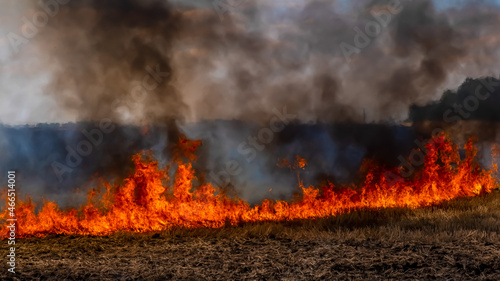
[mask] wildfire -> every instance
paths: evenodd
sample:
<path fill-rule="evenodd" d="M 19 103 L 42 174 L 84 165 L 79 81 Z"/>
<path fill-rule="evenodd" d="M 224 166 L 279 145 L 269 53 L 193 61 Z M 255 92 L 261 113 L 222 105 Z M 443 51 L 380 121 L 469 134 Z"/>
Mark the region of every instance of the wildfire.
<path fill-rule="evenodd" d="M 196 178 L 191 163 L 185 163 L 175 156 L 178 166 L 172 186 L 166 186 L 162 181 L 168 180 L 168 173 L 158 168 L 158 162 L 148 160 L 143 162 L 140 155 L 134 155 L 135 171 L 119 186 L 106 185 L 106 192 L 102 195 L 94 191 L 89 193 L 87 204 L 78 210 L 74 209 L 63 211 L 54 202 L 46 202 L 38 214 L 31 200 L 17 202 L 16 215 L 18 224 L 17 237 L 43 236 L 48 234 L 107 235 L 118 231 L 139 232 L 157 231 L 179 226 L 192 228 L 199 227 L 221 227 L 228 224 L 234 225 L 245 222 L 276 221 L 317 218 L 330 216 L 361 208 L 407 207 L 414 208 L 425 206 L 460 197 L 474 196 L 491 192 L 496 186 L 495 174 L 496 166 L 490 171 L 482 170 L 474 160 L 477 151 L 471 141 L 465 145 L 466 157 L 461 159 L 458 152 L 458 147 L 442 135 L 427 142 L 424 167 L 410 179 L 391 180 L 388 175 L 399 175 L 398 169 L 387 171 L 375 166 L 370 168 L 363 185 L 356 187 L 335 187 L 332 183 L 319 189 L 312 186 L 305 188 L 299 180 L 302 191 L 302 198 L 292 202 L 265 200 L 260 205 L 252 206 L 240 199 L 228 197 L 208 183 L 194 188 L 193 182 Z M 201 142 L 181 139 L 178 147 L 188 159 L 195 161 L 194 152 Z M 283 160 L 279 165 L 293 169 L 304 169 L 306 165 L 305 159 L 297 157 L 293 164 Z M 1 228 L 6 230 L 7 208 L 0 213 Z"/>

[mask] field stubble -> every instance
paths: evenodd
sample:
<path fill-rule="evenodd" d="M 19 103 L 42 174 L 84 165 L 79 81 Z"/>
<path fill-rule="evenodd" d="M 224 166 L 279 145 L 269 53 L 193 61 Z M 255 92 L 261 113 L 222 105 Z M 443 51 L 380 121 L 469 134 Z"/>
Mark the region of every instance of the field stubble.
<path fill-rule="evenodd" d="M 158 233 L 121 233 L 109 236 L 66 236 L 52 235 L 42 238 L 19 239 L 16 244 L 17 274 L 13 277 L 5 264 L 0 276 L 2 280 L 164 280 L 172 279 L 193 280 L 286 280 L 309 279 L 340 280 L 414 279 L 467 280 L 500 280 L 500 193 L 497 189 L 491 194 L 475 198 L 457 199 L 439 205 L 417 209 L 398 208 L 371 210 L 361 210 L 329 218 L 283 222 L 252 223 L 239 226 L 229 226 L 218 229 L 186 229 L 178 228 Z M 7 242 L 2 241 L 2 252 L 7 253 Z"/>

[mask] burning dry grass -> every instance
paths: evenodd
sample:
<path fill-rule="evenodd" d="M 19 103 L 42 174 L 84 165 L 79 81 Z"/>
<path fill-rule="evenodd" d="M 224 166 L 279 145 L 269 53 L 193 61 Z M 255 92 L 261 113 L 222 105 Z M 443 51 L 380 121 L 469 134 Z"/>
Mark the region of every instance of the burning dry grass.
<path fill-rule="evenodd" d="M 476 160 L 477 150 L 471 140 L 464 146 L 466 157 L 460 157 L 459 147 L 442 134 L 426 143 L 427 150 L 423 169 L 410 179 L 402 179 L 399 169 L 387 170 L 375 164 L 369 170 L 363 183 L 358 187 L 336 187 L 332 183 L 318 188 L 313 186 L 305 187 L 299 177 L 299 185 L 303 195 L 290 202 L 284 201 L 264 200 L 260 205 L 252 206 L 242 200 L 228 196 L 209 183 L 194 185 L 196 173 L 191 164 L 179 160 L 171 186 L 163 184 L 169 180 L 167 171 L 159 169 L 157 161 L 143 160 L 140 155 L 134 155 L 135 171 L 122 184 L 114 187 L 106 183 L 106 193 L 102 194 L 93 190 L 89 193 L 88 202 L 79 209 L 61 210 L 55 202 L 46 202 L 39 212 L 35 212 L 35 205 L 30 201 L 20 201 L 16 206 L 16 217 L 19 223 L 16 232 L 17 237 L 40 237 L 50 234 L 81 235 L 108 235 L 122 231 L 139 232 L 160 231 L 182 227 L 191 228 L 219 228 L 225 226 L 239 226 L 250 223 L 293 221 L 301 219 L 309 219 L 320 224 L 317 219 L 348 213 L 353 210 L 405 207 L 414 208 L 433 205 L 455 198 L 476 196 L 489 193 L 496 187 L 497 181 L 495 175 L 498 166 L 494 164 L 492 170 L 483 170 Z M 194 153 L 201 142 L 180 138 L 177 150 L 192 162 L 197 157 Z M 307 161 L 297 156 L 294 165 L 283 160 L 282 164 L 292 169 L 304 169 Z M 0 227 L 6 226 L 7 220 L 13 213 L 6 207 L 0 214 Z M 7 231 L 2 237 L 7 238 Z M 372 219 L 370 214 L 367 221 Z M 323 223 L 329 224 L 328 220 Z"/>
<path fill-rule="evenodd" d="M 338 279 L 348 280 L 355 279 L 449 279 L 500 280 L 500 193 L 497 189 L 491 194 L 474 198 L 453 200 L 436 206 L 417 209 L 398 208 L 371 210 L 362 210 L 329 218 L 283 222 L 252 223 L 215 229 L 202 228 L 192 229 L 178 228 L 158 233 L 139 234 L 123 233 L 100 237 L 82 236 L 52 236 L 19 240 L 17 247 L 19 260 L 17 277 L 22 280 L 32 279 L 39 280 L 163 280 L 174 279 L 197 280 L 215 279 L 220 280 L 243 279 L 257 280 Z M 0 274 L 2 280 L 10 279 L 5 268 Z"/>

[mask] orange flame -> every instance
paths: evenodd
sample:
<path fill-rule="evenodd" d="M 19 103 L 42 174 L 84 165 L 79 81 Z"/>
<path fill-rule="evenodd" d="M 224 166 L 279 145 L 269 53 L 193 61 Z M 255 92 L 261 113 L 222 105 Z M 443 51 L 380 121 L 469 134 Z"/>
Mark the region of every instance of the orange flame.
<path fill-rule="evenodd" d="M 192 228 L 199 227 L 221 227 L 229 223 L 233 225 L 246 222 L 277 221 L 314 218 L 331 216 L 361 208 L 407 207 L 414 208 L 425 206 L 460 197 L 474 196 L 491 192 L 496 186 L 494 175 L 496 167 L 489 171 L 481 170 L 478 163 L 473 162 L 477 152 L 471 141 L 465 145 L 466 155 L 465 159 L 460 159 L 457 146 L 441 135 L 426 144 L 425 167 L 410 179 L 392 181 L 388 177 L 388 172 L 399 176 L 398 170 L 386 171 L 377 167 L 371 167 L 363 184 L 357 188 L 337 188 L 331 184 L 320 189 L 311 186 L 306 188 L 302 184 L 302 199 L 293 202 L 266 200 L 259 205 L 253 206 L 237 198 L 230 198 L 208 183 L 194 189 L 195 173 L 190 163 L 184 163 L 178 159 L 178 166 L 171 190 L 161 182 L 168 177 L 166 172 L 159 169 L 157 161 L 142 161 L 140 155 L 134 155 L 133 160 L 136 167 L 135 172 L 126 179 L 121 186 L 106 185 L 106 191 L 99 200 L 95 191 L 89 193 L 87 204 L 79 210 L 74 209 L 63 211 L 54 202 L 46 202 L 39 212 L 35 214 L 35 206 L 31 200 L 18 201 L 16 211 L 18 227 L 16 231 L 17 237 L 43 236 L 48 234 L 107 235 L 120 231 L 135 232 L 159 231 L 179 226 Z M 187 158 L 195 160 L 194 152 L 201 142 L 188 140 L 183 138 L 178 146 Z M 298 156 L 293 164 L 285 160 L 281 162 L 280 166 L 303 170 L 307 162 Z M 6 230 L 7 208 L 0 213 L 1 228 Z M 7 238 L 6 233 L 1 236 Z"/>

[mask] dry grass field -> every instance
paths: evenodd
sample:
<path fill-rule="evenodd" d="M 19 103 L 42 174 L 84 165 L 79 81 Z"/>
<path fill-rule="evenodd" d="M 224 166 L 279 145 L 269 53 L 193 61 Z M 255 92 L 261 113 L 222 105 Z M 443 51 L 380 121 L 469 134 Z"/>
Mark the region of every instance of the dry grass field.
<path fill-rule="evenodd" d="M 303 221 L 258 223 L 224 227 L 220 229 L 175 229 L 159 233 L 122 233 L 104 237 L 54 236 L 18 240 L 16 252 L 18 263 L 15 276 L 8 272 L 5 263 L 0 274 L 0 280 L 241 280 L 389 280 L 500 280 L 500 193 L 497 189 L 491 194 L 476 198 L 454 200 L 435 206 L 412 210 L 403 208 L 394 209 L 362 210 L 330 218 Z M 7 252 L 7 242 L 1 241 L 3 254 Z"/>

